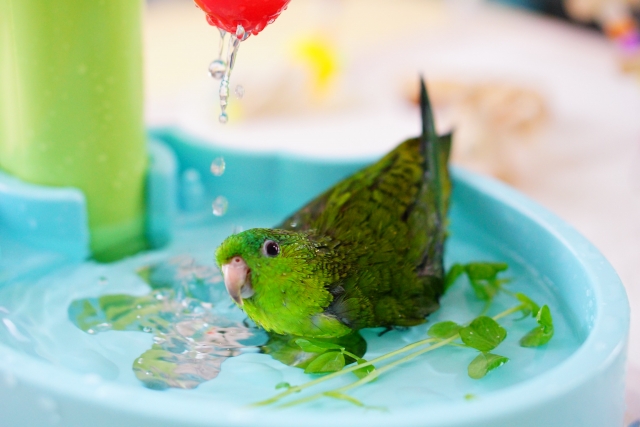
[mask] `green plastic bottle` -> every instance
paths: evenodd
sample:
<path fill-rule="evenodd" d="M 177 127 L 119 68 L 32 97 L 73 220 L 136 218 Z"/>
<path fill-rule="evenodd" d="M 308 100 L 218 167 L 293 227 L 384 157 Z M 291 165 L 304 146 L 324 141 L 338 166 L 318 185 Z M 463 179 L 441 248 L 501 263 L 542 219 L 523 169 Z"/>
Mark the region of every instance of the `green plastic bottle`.
<path fill-rule="evenodd" d="M 72 186 L 82 190 L 87 198 L 92 252 L 98 261 L 111 261 L 146 248 L 144 195 L 147 164 L 146 140 L 143 119 L 142 37 L 142 0 L 0 0 L 0 168 L 24 181 L 51 186 Z"/>

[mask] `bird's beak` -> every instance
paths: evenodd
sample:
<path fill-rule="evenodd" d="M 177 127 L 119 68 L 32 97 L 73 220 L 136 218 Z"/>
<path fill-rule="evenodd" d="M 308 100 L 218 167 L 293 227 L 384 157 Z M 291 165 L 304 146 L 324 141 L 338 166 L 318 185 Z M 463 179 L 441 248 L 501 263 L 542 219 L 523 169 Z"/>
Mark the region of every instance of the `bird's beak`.
<path fill-rule="evenodd" d="M 243 306 L 243 299 L 250 298 L 254 293 L 250 280 L 249 274 L 250 270 L 241 256 L 235 256 L 226 264 L 222 265 L 222 271 L 226 288 L 229 294 L 239 306 Z"/>

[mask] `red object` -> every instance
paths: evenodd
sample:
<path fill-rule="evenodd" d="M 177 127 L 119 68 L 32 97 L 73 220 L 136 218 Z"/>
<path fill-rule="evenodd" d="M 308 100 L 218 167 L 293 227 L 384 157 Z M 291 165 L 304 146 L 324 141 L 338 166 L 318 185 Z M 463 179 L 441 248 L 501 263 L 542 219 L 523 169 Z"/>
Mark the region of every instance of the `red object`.
<path fill-rule="evenodd" d="M 246 33 L 256 35 L 263 30 L 266 26 L 274 21 L 287 6 L 290 0 L 195 0 L 195 2 L 206 14 L 208 23 L 235 35 L 238 24 L 242 25 Z"/>

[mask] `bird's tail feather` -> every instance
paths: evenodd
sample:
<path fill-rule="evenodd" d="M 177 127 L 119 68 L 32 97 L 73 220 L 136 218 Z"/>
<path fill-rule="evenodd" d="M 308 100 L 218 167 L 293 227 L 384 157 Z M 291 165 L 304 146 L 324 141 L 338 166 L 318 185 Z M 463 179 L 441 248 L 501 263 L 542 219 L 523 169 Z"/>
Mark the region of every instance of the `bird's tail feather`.
<path fill-rule="evenodd" d="M 425 83 L 423 77 L 420 80 L 420 104 L 422 120 L 422 134 L 420 138 L 421 143 L 420 147 L 426 163 L 425 169 L 428 174 L 428 178 L 436 197 L 439 222 L 443 225 L 447 216 L 448 206 L 451 190 L 451 185 L 448 168 L 449 157 L 451 149 L 452 135 L 451 133 L 442 136 L 438 136 L 436 131 L 432 108 L 428 95 Z"/>

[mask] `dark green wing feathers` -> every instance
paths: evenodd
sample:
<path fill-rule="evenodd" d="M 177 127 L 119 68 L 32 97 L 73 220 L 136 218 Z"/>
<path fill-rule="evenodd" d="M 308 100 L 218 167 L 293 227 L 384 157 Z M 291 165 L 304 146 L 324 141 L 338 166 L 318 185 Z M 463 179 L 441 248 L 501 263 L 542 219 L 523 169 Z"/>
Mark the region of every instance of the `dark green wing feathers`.
<path fill-rule="evenodd" d="M 306 232 L 313 239 L 315 235 L 327 242 L 334 254 L 336 272 L 340 279 L 327 287 L 334 299 L 324 312 L 337 318 L 352 329 L 380 326 L 410 326 L 424 322 L 424 317 L 438 308 L 438 299 L 443 291 L 443 247 L 446 234 L 446 220 L 451 187 L 447 165 L 451 144 L 451 135 L 440 137 L 436 135 L 433 116 L 424 84 L 421 93 L 423 132 L 419 138 L 407 140 L 377 162 L 339 183 L 284 221 L 278 228 Z"/>

